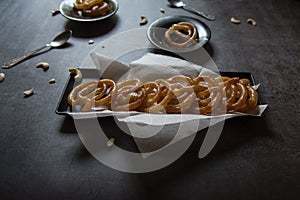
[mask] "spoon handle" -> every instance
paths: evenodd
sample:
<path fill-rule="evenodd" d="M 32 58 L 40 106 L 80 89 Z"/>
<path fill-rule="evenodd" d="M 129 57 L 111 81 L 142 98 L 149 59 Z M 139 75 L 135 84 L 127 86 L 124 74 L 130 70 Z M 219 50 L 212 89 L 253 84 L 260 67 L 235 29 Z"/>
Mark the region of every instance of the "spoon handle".
<path fill-rule="evenodd" d="M 48 44 L 44 46 L 30 52 L 20 57 L 16 58 L 13 59 L 3 64 L 2 68 L 6 69 L 9 68 L 10 68 L 15 65 L 26 59 L 30 57 L 36 53 L 37 53 L 43 49 L 49 46 Z"/>
<path fill-rule="evenodd" d="M 186 5 L 184 5 L 183 8 L 200 16 L 208 20 L 212 20 L 211 21 L 215 20 L 215 17 L 211 15 L 209 15 L 203 12 L 197 10 L 193 8 Z"/>

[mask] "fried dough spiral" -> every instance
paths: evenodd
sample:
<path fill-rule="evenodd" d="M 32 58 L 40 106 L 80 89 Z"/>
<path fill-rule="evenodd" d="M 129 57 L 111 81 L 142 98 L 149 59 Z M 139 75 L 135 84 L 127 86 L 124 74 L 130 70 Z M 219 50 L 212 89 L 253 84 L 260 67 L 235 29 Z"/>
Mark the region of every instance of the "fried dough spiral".
<path fill-rule="evenodd" d="M 74 9 L 78 11 L 81 11 L 82 15 L 86 17 L 97 17 L 105 15 L 110 9 L 110 7 L 108 3 L 103 0 L 76 0 L 76 1 L 74 4 Z"/>
<path fill-rule="evenodd" d="M 97 81 L 91 81 L 83 83 L 75 87 L 70 93 L 68 97 L 68 104 L 72 106 L 81 106 L 81 112 L 96 110 L 98 106 L 117 111 L 137 111 L 151 113 L 183 114 L 187 113 L 192 114 L 197 114 L 212 115 L 224 113 L 241 112 L 246 112 L 256 109 L 258 102 L 258 94 L 256 90 L 249 85 L 249 80 L 236 77 L 232 78 L 226 77 L 220 77 L 214 78 L 207 76 L 200 76 L 193 79 L 189 77 L 181 75 L 177 75 L 167 79 L 159 79 L 152 81 L 143 83 L 141 80 L 135 79 L 126 80 L 117 84 L 113 81 L 109 79 L 104 79 Z"/>
<path fill-rule="evenodd" d="M 135 110 L 142 105 L 146 97 L 146 95 L 144 87 L 140 86 L 140 80 L 136 79 L 132 79 L 134 80 L 127 80 L 118 84 L 117 85 L 117 89 L 115 93 L 113 93 L 113 97 L 111 102 L 111 106 L 112 110 L 119 111 L 131 111 Z"/>
<path fill-rule="evenodd" d="M 198 31 L 195 25 L 189 22 L 181 22 L 177 24 L 173 24 L 165 33 L 164 38 L 167 43 L 172 47 L 179 48 L 184 48 L 198 41 Z"/>
<path fill-rule="evenodd" d="M 72 106 L 75 106 L 80 105 L 81 107 L 81 111 L 84 112 L 89 111 L 91 110 L 93 106 L 104 106 L 107 108 L 111 107 L 110 106 L 111 99 L 113 92 L 114 92 L 116 87 L 115 82 L 109 79 L 101 79 L 103 80 L 95 81 L 91 81 L 83 83 L 77 86 L 72 90 L 68 96 L 68 104 Z"/>

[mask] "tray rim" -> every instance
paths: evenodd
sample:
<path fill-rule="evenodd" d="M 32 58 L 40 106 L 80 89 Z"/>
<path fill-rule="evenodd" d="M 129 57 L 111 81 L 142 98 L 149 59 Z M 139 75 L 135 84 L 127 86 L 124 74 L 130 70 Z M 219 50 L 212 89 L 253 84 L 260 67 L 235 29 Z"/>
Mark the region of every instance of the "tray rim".
<path fill-rule="evenodd" d="M 74 74 L 70 73 L 68 77 L 61 93 L 55 110 L 55 113 L 59 115 L 71 116 L 73 112 L 65 111 L 60 111 L 60 107 L 64 98 L 67 89 L 69 84 L 70 84 L 71 78 L 75 77 L 74 76 Z M 251 76 L 251 82 L 254 84 L 252 85 L 256 85 L 256 82 L 252 73 L 250 72 L 237 72 L 223 71 L 219 71 L 220 74 L 225 73 L 225 74 L 229 73 L 238 74 L 247 74 L 250 78 Z M 97 71 L 97 69 L 91 68 L 77 68 L 84 74 L 85 74 L 84 71 Z M 262 105 L 261 101 L 260 100 L 260 96 L 259 98 L 258 105 Z"/>

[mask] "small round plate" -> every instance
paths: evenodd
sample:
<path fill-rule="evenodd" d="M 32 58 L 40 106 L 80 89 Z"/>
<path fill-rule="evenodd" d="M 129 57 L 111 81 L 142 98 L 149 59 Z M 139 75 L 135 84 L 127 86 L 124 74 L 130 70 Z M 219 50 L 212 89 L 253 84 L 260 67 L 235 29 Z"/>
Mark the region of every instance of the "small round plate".
<path fill-rule="evenodd" d="M 210 40 L 211 36 L 211 32 L 208 26 L 204 23 L 194 18 L 186 16 L 168 16 L 159 19 L 153 22 L 149 27 L 147 31 L 147 36 L 150 42 L 155 46 L 161 49 L 174 52 L 184 52 L 193 51 L 203 46 Z M 174 24 L 176 24 L 180 22 L 189 22 L 194 24 L 198 31 L 199 39 L 200 40 L 188 46 L 183 48 L 176 48 L 169 45 L 165 42 L 164 37 L 165 32 Z"/>
<path fill-rule="evenodd" d="M 75 21 L 85 22 L 89 22 L 102 20 L 110 17 L 114 15 L 117 11 L 119 7 L 117 0 L 107 0 L 105 1 L 109 4 L 110 8 L 109 12 L 105 15 L 98 17 L 85 17 L 80 14 L 82 13 L 80 13 L 75 10 L 74 11 L 74 6 L 75 0 L 65 0 L 60 4 L 59 9 L 61 14 L 68 19 Z"/>

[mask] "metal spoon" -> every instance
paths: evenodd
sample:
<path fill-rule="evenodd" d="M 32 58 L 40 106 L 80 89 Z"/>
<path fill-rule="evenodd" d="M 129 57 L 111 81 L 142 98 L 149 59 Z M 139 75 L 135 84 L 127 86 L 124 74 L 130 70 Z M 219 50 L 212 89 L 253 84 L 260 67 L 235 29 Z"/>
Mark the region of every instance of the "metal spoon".
<path fill-rule="evenodd" d="M 168 1 L 172 7 L 182 8 L 186 10 L 194 13 L 209 20 L 215 20 L 215 17 L 202 12 L 195 9 L 186 5 L 185 3 L 180 0 L 168 0 Z"/>
<path fill-rule="evenodd" d="M 49 47 L 49 49 L 59 47 L 66 43 L 71 36 L 72 35 L 72 31 L 70 30 L 66 30 L 68 31 L 63 32 L 58 35 L 49 43 L 44 46 L 30 52 L 23 56 L 16 58 L 13 59 L 3 64 L 2 68 L 9 68 L 17 64 L 26 59 L 39 52 L 47 47 Z"/>

